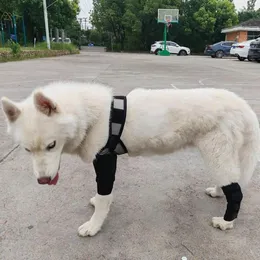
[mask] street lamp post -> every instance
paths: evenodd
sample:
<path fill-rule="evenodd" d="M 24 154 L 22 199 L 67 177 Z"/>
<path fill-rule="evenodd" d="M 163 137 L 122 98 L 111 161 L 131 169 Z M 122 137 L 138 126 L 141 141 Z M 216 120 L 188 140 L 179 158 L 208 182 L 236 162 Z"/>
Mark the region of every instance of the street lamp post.
<path fill-rule="evenodd" d="M 43 0 L 44 17 L 45 23 L 46 39 L 47 44 L 47 48 L 50 49 L 50 44 L 49 29 L 48 18 L 47 7 L 46 0 Z"/>

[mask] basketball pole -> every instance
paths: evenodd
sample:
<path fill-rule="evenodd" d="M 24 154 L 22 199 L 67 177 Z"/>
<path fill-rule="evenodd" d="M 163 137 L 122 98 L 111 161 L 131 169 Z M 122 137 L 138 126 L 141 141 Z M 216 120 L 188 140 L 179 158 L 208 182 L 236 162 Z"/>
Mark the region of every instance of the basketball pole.
<path fill-rule="evenodd" d="M 167 23 L 164 23 L 164 36 L 163 34 L 164 42 L 164 50 L 159 52 L 159 55 L 162 56 L 170 56 L 170 52 L 166 49 L 167 33 Z"/>
<path fill-rule="evenodd" d="M 167 37 L 167 33 L 166 22 L 164 25 L 164 51 L 166 51 L 166 45 Z"/>
<path fill-rule="evenodd" d="M 179 9 L 158 9 L 158 14 L 157 23 L 164 23 L 164 30 L 163 37 L 164 45 L 163 50 L 159 51 L 158 54 L 160 56 L 169 56 L 171 55 L 169 51 L 168 51 L 166 47 L 167 45 L 167 35 L 169 28 L 172 24 L 173 23 L 178 23 L 179 17 Z"/>

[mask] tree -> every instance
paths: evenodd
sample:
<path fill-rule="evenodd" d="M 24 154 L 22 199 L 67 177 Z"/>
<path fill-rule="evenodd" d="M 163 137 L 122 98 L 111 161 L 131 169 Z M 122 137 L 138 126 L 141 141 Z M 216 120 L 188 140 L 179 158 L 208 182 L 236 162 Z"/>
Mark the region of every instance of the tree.
<path fill-rule="evenodd" d="M 203 50 L 206 42 L 211 42 L 222 39 L 221 29 L 237 24 L 238 18 L 234 4 L 229 0 L 191 0 L 187 1 L 177 0 L 94 0 L 94 7 L 91 22 L 100 33 L 105 33 L 113 36 L 116 48 L 119 45 L 119 49 L 134 50 L 148 50 L 151 44 L 156 40 L 162 40 L 163 30 L 163 24 L 157 24 L 157 16 L 158 8 L 176 8 L 180 10 L 179 24 L 174 24 L 169 31 L 168 39 L 177 41 L 178 43 L 187 45 L 191 47 L 193 51 L 199 51 Z M 106 42 L 106 46 L 110 47 L 111 40 Z"/>
<path fill-rule="evenodd" d="M 16 6 L 16 2 L 18 1 L 15 0 L 1 0 L 0 7 L 0 16 L 1 14 L 1 13 L 8 12 L 13 12 L 13 10 L 14 10 Z"/>
<path fill-rule="evenodd" d="M 79 38 L 81 34 L 81 30 L 80 25 L 76 18 L 73 19 L 71 23 L 65 26 L 65 29 L 64 27 L 67 37 L 69 37 L 70 38 L 73 44 L 78 45 L 79 45 Z"/>
<path fill-rule="evenodd" d="M 94 0 L 93 3 L 94 8 L 91 16 L 91 20 L 92 24 L 96 27 L 97 31 L 102 32 L 109 32 L 113 33 L 114 37 L 122 50 L 124 49 L 125 35 L 125 28 L 124 23 L 122 17 L 124 16 L 125 12 L 125 0 Z"/>
<path fill-rule="evenodd" d="M 67 0 L 59 0 L 56 2 L 48 8 L 48 13 L 49 23 L 50 27 L 55 28 L 53 27 L 61 28 L 65 28 L 68 24 L 72 24 L 75 20 L 76 17 L 80 10 L 79 7 L 79 0 L 71 0 L 73 1 Z M 49 4 L 54 1 L 55 0 L 51 0 L 50 2 L 49 0 Z"/>
<path fill-rule="evenodd" d="M 162 37 L 162 30 L 163 26 L 160 24 L 158 25 L 156 20 L 157 16 L 158 8 L 178 8 L 182 1 L 180 0 L 122 0 L 117 1 L 106 0 L 108 1 L 100 0 L 93 0 L 94 8 L 91 21 L 94 26 L 100 31 L 106 32 L 111 38 L 115 40 L 115 48 L 123 50 L 125 46 L 127 50 L 140 50 L 147 49 L 155 37 Z M 110 45 L 111 41 L 107 44 Z"/>
<path fill-rule="evenodd" d="M 250 11 L 254 11 L 256 2 L 256 0 L 248 0 L 247 3 L 247 10 Z"/>
<path fill-rule="evenodd" d="M 181 21 L 182 31 L 184 31 L 186 38 L 193 39 L 191 42 L 192 46 L 191 47 L 196 51 L 203 51 L 205 44 L 214 42 L 222 40 L 224 35 L 220 33 L 223 28 L 232 26 L 238 23 L 238 17 L 236 13 L 234 4 L 227 0 L 191 0 L 187 1 L 185 5 L 184 16 Z"/>
<path fill-rule="evenodd" d="M 20 20 L 20 24 L 18 24 L 18 30 L 21 25 L 21 17 L 24 17 L 27 32 L 27 36 L 32 43 L 34 28 L 37 28 L 39 39 L 41 40 L 43 35 L 45 35 L 45 28 L 43 16 L 43 0 L 1 0 L 0 14 L 7 11 L 11 13 L 16 15 Z M 76 17 L 80 10 L 79 7 L 79 0 L 47 0 L 47 6 L 51 5 L 48 9 L 49 26 L 52 28 L 57 27 L 61 29 L 65 29 L 65 28 L 71 32 L 72 28 L 76 29 L 77 25 L 75 24 L 76 20 Z"/>
<path fill-rule="evenodd" d="M 91 30 L 89 36 L 89 41 L 95 44 L 96 46 L 101 45 L 102 39 L 102 35 L 96 30 Z"/>
<path fill-rule="evenodd" d="M 150 1 L 130 0 L 126 0 L 126 12 L 123 18 L 126 30 L 127 38 L 127 45 L 132 49 L 137 48 L 141 50 L 148 49 L 155 39 L 159 39 L 162 38 L 163 32 L 163 24 L 158 24 L 157 21 L 158 9 L 161 8 L 180 9 L 182 1 L 178 0 L 156 0 Z"/>
<path fill-rule="evenodd" d="M 254 11 L 249 11 L 246 9 L 243 10 L 238 13 L 239 22 L 241 22 L 239 23 L 247 21 L 251 19 L 260 19 L 260 9 L 256 10 L 258 11 L 252 10 Z"/>

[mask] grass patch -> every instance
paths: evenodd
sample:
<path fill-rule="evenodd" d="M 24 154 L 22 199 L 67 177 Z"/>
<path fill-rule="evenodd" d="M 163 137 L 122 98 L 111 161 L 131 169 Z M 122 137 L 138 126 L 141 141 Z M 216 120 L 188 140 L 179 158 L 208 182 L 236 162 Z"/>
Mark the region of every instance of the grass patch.
<path fill-rule="evenodd" d="M 0 48 L 0 52 L 10 52 L 10 48 Z"/>
<path fill-rule="evenodd" d="M 51 42 L 51 50 L 66 50 L 72 53 L 76 51 L 77 50 L 79 49 L 75 46 L 76 45 L 65 43 L 61 43 Z M 47 46 L 45 42 L 41 43 L 39 43 L 36 45 L 36 49 L 42 49 L 40 50 L 47 49 Z"/>
<path fill-rule="evenodd" d="M 78 54 L 79 52 L 78 48 L 72 44 L 58 43 L 51 43 L 51 50 L 48 49 L 46 43 L 38 43 L 35 48 L 33 47 L 22 47 L 17 43 L 12 42 L 10 41 L 7 46 L 10 48 L 0 48 L 0 62 L 15 61 L 29 59 L 37 58 L 52 57 L 73 54 Z"/>

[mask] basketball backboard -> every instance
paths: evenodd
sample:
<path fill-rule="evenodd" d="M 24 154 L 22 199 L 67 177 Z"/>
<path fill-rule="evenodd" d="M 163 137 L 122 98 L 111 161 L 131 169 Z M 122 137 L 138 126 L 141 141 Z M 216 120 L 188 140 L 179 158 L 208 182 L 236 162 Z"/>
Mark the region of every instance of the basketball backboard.
<path fill-rule="evenodd" d="M 158 9 L 158 17 L 157 22 L 160 23 L 178 23 L 179 19 L 179 9 Z"/>

